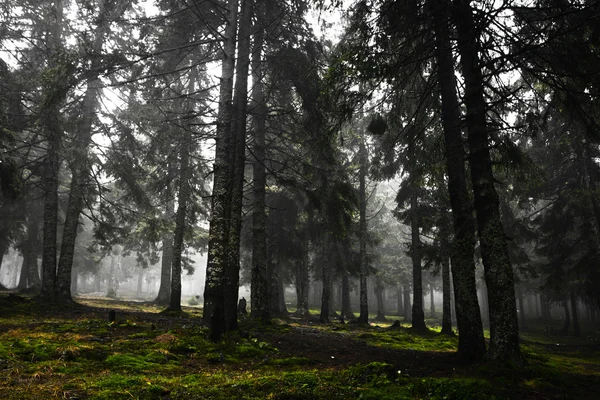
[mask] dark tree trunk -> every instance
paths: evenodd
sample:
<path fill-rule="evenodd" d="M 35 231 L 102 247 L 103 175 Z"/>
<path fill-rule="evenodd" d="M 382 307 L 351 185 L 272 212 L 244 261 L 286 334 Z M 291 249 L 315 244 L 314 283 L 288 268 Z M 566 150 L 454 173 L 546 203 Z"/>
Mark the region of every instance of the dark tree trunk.
<path fill-rule="evenodd" d="M 250 59 L 250 42 L 254 0 L 242 0 L 239 28 L 238 43 L 238 58 L 236 66 L 236 77 L 234 93 L 234 111 L 235 115 L 232 126 L 232 137 L 234 144 L 233 158 L 231 160 L 233 167 L 233 180 L 231 202 L 231 213 L 228 240 L 228 252 L 225 287 L 224 309 L 225 327 L 226 331 L 232 331 L 238 329 L 237 312 L 239 285 L 240 259 L 240 238 L 242 222 L 243 192 L 245 163 L 247 105 L 248 101 L 248 82 Z"/>
<path fill-rule="evenodd" d="M 475 223 L 472 212 L 472 205 L 468 189 L 464 162 L 465 158 L 464 144 L 461 131 L 460 113 L 456 91 L 456 79 L 454 73 L 454 65 L 448 20 L 448 5 L 446 1 L 436 0 L 434 14 L 438 68 L 439 74 L 438 78 L 442 101 L 442 121 L 444 130 L 446 165 L 448 180 L 448 187 L 453 219 L 454 237 L 451 247 L 452 276 L 454 284 L 454 296 L 455 306 L 450 309 L 455 311 L 459 336 L 458 353 L 462 359 L 477 361 L 482 359 L 486 351 L 476 286 L 474 257 L 475 239 L 474 229 Z"/>
<path fill-rule="evenodd" d="M 321 304 L 320 321 L 323 323 L 329 323 L 330 308 L 331 302 L 331 292 L 332 268 L 330 264 L 330 257 L 325 255 L 324 260 L 322 267 L 322 287 Z M 330 247 L 331 245 L 327 243 L 325 251 L 331 251 Z M 325 240 L 328 241 L 327 237 Z"/>
<path fill-rule="evenodd" d="M 42 265 L 42 281 L 41 296 L 44 301 L 53 303 L 56 299 L 57 236 L 58 220 L 58 196 L 60 161 L 59 153 L 60 153 L 62 130 L 61 113 L 60 109 L 66 98 L 70 76 L 69 68 L 65 65 L 60 66 L 60 57 L 63 48 L 62 41 L 63 10 L 62 1 L 57 0 L 49 11 L 48 18 L 50 29 L 48 41 L 50 50 L 48 74 L 49 81 L 43 94 L 44 102 L 41 107 L 40 122 L 43 129 L 46 142 L 46 155 L 43 168 L 44 214 Z"/>
<path fill-rule="evenodd" d="M 351 308 L 350 291 L 349 273 L 345 272 L 341 276 L 342 283 L 341 287 L 342 291 L 341 318 L 348 320 L 352 320 L 356 318 Z"/>
<path fill-rule="evenodd" d="M 308 256 L 308 237 L 304 241 L 302 259 L 296 263 L 296 283 L 297 305 L 297 309 L 296 314 L 304 316 L 309 315 L 309 300 L 308 302 L 309 289 Z"/>
<path fill-rule="evenodd" d="M 253 197 L 254 201 L 252 215 L 252 259 L 251 282 L 251 316 L 266 322 L 270 320 L 269 287 L 267 272 L 267 245 L 265 192 L 266 184 L 266 177 L 265 162 L 266 158 L 265 137 L 265 130 L 266 110 L 262 80 L 262 48 L 264 40 L 264 31 L 260 28 L 254 36 L 254 45 L 252 59 L 252 75 L 253 79 L 252 98 L 253 131 L 254 135 L 253 150 Z M 297 276 L 301 274 L 301 270 L 296 277 L 297 289 L 302 290 L 304 281 Z M 299 293 L 298 305 L 301 297 L 305 294 Z M 301 262 L 296 269 L 302 268 Z"/>
<path fill-rule="evenodd" d="M 238 0 L 227 0 L 227 23 L 222 63 L 222 74 L 220 80 L 219 109 L 218 113 L 215 152 L 215 161 L 213 169 L 214 178 L 209 233 L 209 238 L 204 296 L 203 320 L 209 326 L 211 340 L 218 341 L 226 329 L 225 316 L 225 307 L 226 279 L 228 255 L 231 196 L 231 190 L 233 183 L 230 159 L 233 150 L 231 140 L 233 83 L 235 62 Z"/>
<path fill-rule="evenodd" d="M 565 298 L 564 302 L 563 300 L 563 305 L 565 312 L 565 321 L 564 323 L 562 332 L 565 333 L 567 333 L 569 329 L 570 325 L 570 313 L 569 309 L 568 300 Z"/>
<path fill-rule="evenodd" d="M 25 249 L 23 252 L 23 258 L 21 267 L 19 275 L 18 283 L 16 287 L 17 290 L 21 291 L 26 290 L 28 285 L 27 281 L 28 269 L 28 260 Z"/>
<path fill-rule="evenodd" d="M 519 332 L 516 309 L 513 273 L 499 211 L 499 199 L 494 184 L 486 117 L 486 103 L 484 97 L 483 80 L 479 63 L 478 34 L 473 18 L 473 12 L 468 0 L 455 0 L 456 24 L 458 35 L 458 47 L 461 58 L 462 71 L 465 82 L 465 103 L 467 111 L 466 119 L 468 134 L 470 170 L 474 196 L 474 203 L 477 219 L 477 225 L 488 293 L 490 324 L 490 345 L 486 357 L 490 360 L 511 362 L 520 366 L 523 362 L 519 344 Z"/>
<path fill-rule="evenodd" d="M 412 324 L 412 328 L 417 331 L 426 331 L 427 329 L 425 322 L 423 306 L 422 270 L 421 261 L 421 245 L 419 227 L 418 202 L 416 176 L 415 171 L 411 171 L 412 188 L 411 199 L 411 248 L 412 262 L 413 284 Z"/>
<path fill-rule="evenodd" d="M 32 214 L 29 218 L 27 228 L 27 237 L 26 250 L 23 257 L 27 258 L 27 283 L 29 291 L 37 294 L 41 288 L 41 282 L 38 261 L 38 253 L 39 241 L 38 237 L 39 233 L 39 227 L 37 219 L 38 215 Z"/>
<path fill-rule="evenodd" d="M 186 224 L 187 205 L 190 197 L 190 190 L 189 181 L 191 177 L 191 167 L 189 162 L 190 150 L 192 138 L 189 129 L 185 129 L 185 136 L 184 140 L 181 144 L 181 157 L 180 180 L 178 198 L 178 206 L 175 218 L 176 224 L 173 237 L 173 251 L 171 275 L 170 298 L 169 305 L 167 311 L 181 311 L 181 291 L 182 257 Z"/>
<path fill-rule="evenodd" d="M 580 336 L 579 313 L 578 315 L 577 304 L 577 297 L 575 293 L 574 289 L 570 289 L 570 296 L 572 312 L 573 323 L 574 333 L 575 336 Z"/>
<path fill-rule="evenodd" d="M 161 273 L 159 290 L 154 303 L 160 306 L 168 306 L 170 301 L 171 279 L 171 273 L 173 258 L 173 234 L 170 232 L 165 232 L 162 237 Z M 167 200 L 166 211 L 166 218 L 172 218 L 174 205 L 169 193 Z"/>
<path fill-rule="evenodd" d="M 366 147 L 364 142 L 364 138 L 360 137 L 360 141 L 359 156 L 360 160 L 359 175 L 359 252 L 360 270 L 359 274 L 360 284 L 359 290 L 360 304 L 360 312 L 358 322 L 362 324 L 368 324 L 368 299 L 367 278 L 368 272 L 366 243 L 367 241 L 367 231 L 366 208 L 367 204 L 366 189 L 366 179 L 368 164 Z"/>

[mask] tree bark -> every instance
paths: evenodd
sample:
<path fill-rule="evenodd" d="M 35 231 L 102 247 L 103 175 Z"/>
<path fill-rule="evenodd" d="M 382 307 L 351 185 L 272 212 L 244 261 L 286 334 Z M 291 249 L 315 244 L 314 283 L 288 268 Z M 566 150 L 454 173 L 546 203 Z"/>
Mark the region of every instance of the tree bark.
<path fill-rule="evenodd" d="M 193 146 L 193 141 L 191 127 L 186 125 L 183 129 L 183 139 L 180 143 L 180 165 L 179 176 L 180 176 L 177 201 L 178 205 L 175 217 L 175 228 L 173 236 L 173 254 L 171 274 L 170 299 L 167 311 L 181 311 L 181 293 L 182 255 L 184 247 L 184 240 L 186 225 L 187 209 L 191 194 L 191 189 L 189 181 L 191 180 L 191 172 L 190 153 Z M 189 74 L 188 97 L 194 93 L 197 72 L 193 66 Z M 194 114 L 192 99 L 189 99 L 189 113 Z"/>
<path fill-rule="evenodd" d="M 458 353 L 461 358 L 471 361 L 478 361 L 482 359 L 486 351 L 476 286 L 474 254 L 475 240 L 473 210 L 466 179 L 464 145 L 461 130 L 460 114 L 456 90 L 456 79 L 454 73 L 454 62 L 450 37 L 448 7 L 445 1 L 435 0 L 434 18 L 436 41 L 436 54 L 438 65 L 438 78 L 442 102 L 442 120 L 444 135 L 448 188 L 453 217 L 454 239 L 451 244 L 450 251 L 455 307 L 450 307 L 455 311 L 459 334 Z"/>
<path fill-rule="evenodd" d="M 240 258 L 240 237 L 242 222 L 243 192 L 244 181 L 246 136 L 246 124 L 248 96 L 248 80 L 250 60 L 250 42 L 254 0 L 242 0 L 238 40 L 238 58 L 236 68 L 236 79 L 234 91 L 234 109 L 235 115 L 232 125 L 232 137 L 234 144 L 233 158 L 231 159 L 233 167 L 232 176 L 233 180 L 231 202 L 231 211 L 228 241 L 228 253 L 225 285 L 224 314 L 226 331 L 237 330 L 237 311 L 239 284 Z"/>
<path fill-rule="evenodd" d="M 173 258 L 173 234 L 170 232 L 165 232 L 162 237 L 161 276 L 159 290 L 154 303 L 160 306 L 168 306 L 170 301 L 171 279 L 171 274 Z M 167 189 L 167 192 L 166 209 L 165 213 L 167 218 L 172 218 L 174 211 L 174 205 L 173 201 L 170 197 L 170 190 Z"/>
<path fill-rule="evenodd" d="M 56 0 L 48 16 L 51 28 L 49 34 L 49 46 L 50 50 L 48 74 L 51 82 L 44 88 L 40 119 L 47 145 L 43 171 L 44 209 L 44 214 L 42 266 L 42 283 L 41 296 L 44 301 L 54 303 L 56 299 L 57 245 L 58 211 L 58 196 L 60 161 L 60 150 L 62 137 L 61 106 L 64 102 L 68 91 L 68 82 L 70 78 L 67 66 L 61 64 L 60 55 L 63 49 L 62 41 L 63 8 L 61 0 Z"/>
<path fill-rule="evenodd" d="M 413 293 L 412 316 L 412 328 L 418 332 L 427 330 L 425 323 L 423 304 L 422 272 L 421 245 L 419 227 L 418 204 L 416 174 L 414 170 L 410 172 L 412 182 L 411 205 L 410 215 L 411 221 L 411 250 L 413 281 Z"/>
<path fill-rule="evenodd" d="M 324 251 L 326 252 L 322 266 L 322 288 L 321 303 L 320 322 L 325 323 L 329 323 L 330 308 L 331 302 L 331 292 L 332 268 L 330 264 L 330 256 L 329 252 L 331 251 L 330 247 L 332 246 L 328 241 L 329 238 L 325 238 L 325 247 Z"/>
<path fill-rule="evenodd" d="M 367 233 L 366 208 L 367 204 L 366 189 L 366 181 L 368 157 L 365 142 L 365 138 L 361 136 L 360 140 L 359 157 L 360 166 L 359 167 L 359 248 L 360 270 L 359 274 L 360 284 L 359 290 L 360 304 L 360 312 L 358 322 L 362 324 L 368 324 L 368 297 L 367 278 L 368 274 L 367 251 L 366 247 L 367 243 Z"/>
<path fill-rule="evenodd" d="M 565 298 L 564 302 L 563 300 L 563 305 L 565 312 L 565 321 L 564 323 L 562 332 L 565 333 L 567 333 L 569 329 L 570 325 L 570 313 L 569 309 L 568 300 Z"/>
<path fill-rule="evenodd" d="M 254 45 L 252 59 L 252 79 L 253 83 L 252 94 L 252 112 L 254 128 L 253 157 L 253 197 L 254 203 L 252 217 L 252 259 L 251 282 L 251 317 L 266 322 L 270 320 L 269 287 L 267 272 L 267 247 L 265 190 L 266 186 L 266 176 L 265 163 L 266 159 L 265 136 L 266 107 L 263 90 L 262 77 L 262 48 L 264 40 L 264 31 L 260 29 L 254 34 Z M 302 281 L 296 273 L 297 290 L 301 287 Z M 297 264 L 296 269 L 301 268 L 301 264 Z M 297 302 L 300 304 L 300 295 Z"/>
<path fill-rule="evenodd" d="M 575 336 L 580 336 L 581 330 L 580 332 L 579 318 L 579 314 L 577 308 L 577 297 L 574 289 L 572 287 L 570 290 L 570 297 L 572 312 L 573 323 L 574 333 Z"/>
<path fill-rule="evenodd" d="M 342 283 L 341 287 L 342 291 L 341 318 L 348 320 L 354 320 L 356 315 L 352 312 L 350 295 L 350 288 L 349 273 L 344 271 L 341 278 Z"/>
<path fill-rule="evenodd" d="M 225 285 L 228 255 L 231 196 L 231 188 L 233 183 L 230 165 L 230 157 L 233 150 L 231 140 L 233 82 L 235 63 L 238 0 L 227 0 L 227 23 L 222 63 L 222 72 L 220 80 L 219 108 L 217 120 L 217 127 L 213 176 L 214 176 L 207 262 L 204 296 L 203 320 L 209 326 L 211 340 L 215 341 L 219 340 L 226 327 L 225 320 Z"/>
<path fill-rule="evenodd" d="M 486 118 L 486 105 L 484 97 L 483 80 L 479 63 L 479 51 L 477 41 L 479 36 L 474 23 L 472 9 L 468 0 L 455 0 L 455 19 L 458 35 L 458 46 L 465 85 L 465 103 L 467 111 L 466 118 L 469 148 L 469 158 L 478 232 L 487 287 L 490 319 L 490 345 L 486 357 L 490 360 L 510 362 L 520 366 L 524 362 L 519 345 L 519 332 L 516 309 L 513 273 L 499 211 L 499 199 L 495 187 L 489 145 L 489 137 Z"/>

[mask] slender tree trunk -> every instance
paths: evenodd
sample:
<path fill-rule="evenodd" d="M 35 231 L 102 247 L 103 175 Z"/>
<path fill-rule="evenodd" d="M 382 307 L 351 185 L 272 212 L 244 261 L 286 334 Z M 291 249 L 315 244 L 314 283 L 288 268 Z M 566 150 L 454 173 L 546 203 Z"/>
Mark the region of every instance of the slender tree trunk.
<path fill-rule="evenodd" d="M 82 105 L 82 114 L 77 121 L 77 135 L 75 156 L 71 163 L 72 176 L 70 186 L 69 195 L 63 231 L 57 274 L 57 295 L 59 301 L 71 302 L 71 274 L 80 214 L 83 208 L 83 201 L 88 180 L 87 176 L 91 167 L 87 156 L 88 148 L 91 142 L 93 120 L 95 119 L 99 96 L 102 86 L 99 76 L 102 61 L 100 56 L 108 26 L 106 22 L 106 16 L 110 6 L 108 0 L 100 1 L 100 7 L 94 39 L 92 46 L 93 55 L 88 82 Z"/>
<path fill-rule="evenodd" d="M 173 256 L 171 274 L 170 302 L 167 311 L 181 311 L 181 290 L 182 256 L 184 245 L 184 238 L 186 227 L 186 222 L 187 206 L 189 202 L 191 189 L 188 181 L 191 179 L 190 150 L 192 143 L 191 131 L 186 127 L 184 134 L 184 139 L 181 144 L 180 155 L 181 160 L 179 189 L 178 198 L 178 206 L 175 217 L 176 223 L 173 238 Z"/>
<path fill-rule="evenodd" d="M 580 332 L 579 318 L 579 314 L 577 308 L 577 297 L 574 289 L 570 289 L 570 296 L 572 312 L 573 323 L 574 331 L 574 335 L 576 336 L 580 336 L 581 330 Z"/>
<path fill-rule="evenodd" d="M 39 239 L 38 241 L 39 228 L 37 216 L 32 215 L 28 221 L 27 230 L 27 242 L 26 244 L 27 250 L 23 257 L 27 257 L 28 261 L 27 277 L 28 289 L 30 291 L 37 294 L 41 288 L 41 282 L 38 261 L 38 255 Z"/>
<path fill-rule="evenodd" d="M 410 295 L 411 297 L 410 287 L 408 284 L 404 284 L 403 292 L 404 296 L 404 312 L 405 322 L 411 322 L 412 311 L 411 310 L 411 300 Z"/>
<path fill-rule="evenodd" d="M 303 316 L 309 316 L 309 287 L 308 258 L 308 235 L 304 235 L 303 242 L 302 256 L 301 260 L 296 263 L 296 282 L 297 304 L 297 314 Z"/>
<path fill-rule="evenodd" d="M 465 156 L 458 102 L 456 91 L 456 79 L 454 73 L 454 62 L 448 22 L 448 5 L 446 1 L 435 0 L 434 18 L 436 39 L 436 50 L 439 74 L 438 78 L 442 101 L 442 121 L 444 130 L 446 165 L 448 180 L 448 187 L 453 219 L 454 237 L 450 250 L 454 288 L 454 297 L 455 306 L 450 309 L 455 311 L 459 336 L 458 353 L 461 358 L 472 361 L 478 361 L 482 359 L 486 351 L 476 286 L 474 257 L 475 239 L 474 229 L 475 223 L 472 212 L 472 205 L 468 189 L 464 162 Z"/>
<path fill-rule="evenodd" d="M 354 313 L 352 312 L 350 296 L 350 290 L 349 273 L 344 271 L 341 278 L 342 282 L 342 296 L 341 317 L 344 319 L 351 320 L 355 319 Z"/>
<path fill-rule="evenodd" d="M 563 300 L 563 305 L 565 312 L 565 321 L 564 323 L 562 332 L 565 333 L 567 333 L 569 329 L 570 325 L 570 313 L 569 309 L 568 300 L 565 298 L 564 302 Z"/>
<path fill-rule="evenodd" d="M 367 231 L 366 208 L 367 204 L 366 189 L 366 179 L 368 164 L 368 158 L 366 146 L 364 142 L 364 137 L 360 137 L 359 159 L 360 157 L 359 178 L 359 237 L 360 281 L 360 314 L 357 322 L 364 324 L 368 324 L 368 300 L 367 279 L 368 273 L 367 252 L 366 247 L 367 243 Z"/>
<path fill-rule="evenodd" d="M 252 59 L 252 78 L 253 83 L 252 94 L 252 110 L 254 130 L 253 155 L 253 198 L 254 202 L 252 216 L 252 260 L 251 283 L 251 316 L 266 322 L 270 320 L 269 290 L 267 271 L 267 248 L 265 191 L 266 185 L 266 176 L 265 163 L 266 159 L 265 134 L 266 107 L 263 90 L 262 77 L 262 48 L 264 40 L 264 31 L 260 29 L 254 34 L 254 45 Z M 301 290 L 302 280 L 298 281 L 298 275 L 296 288 Z M 296 268 L 302 268 L 300 262 Z M 300 304 L 300 295 L 297 303 Z"/>
<path fill-rule="evenodd" d="M 397 316 L 403 316 L 404 314 L 403 298 L 402 287 L 403 286 L 399 285 L 397 287 Z"/>
<path fill-rule="evenodd" d="M 519 342 L 519 332 L 516 309 L 513 272 L 508 253 L 506 239 L 499 212 L 499 199 L 495 187 L 489 145 L 489 137 L 486 118 L 486 103 L 484 97 L 483 80 L 479 63 L 478 34 L 473 19 L 473 12 L 468 0 L 455 0 L 456 24 L 458 35 L 458 47 L 461 58 L 462 71 L 465 82 L 465 102 L 467 111 L 466 120 L 468 130 L 469 158 L 478 231 L 488 293 L 488 300 L 490 312 L 490 345 L 486 356 L 489 360 L 506 361 L 520 366 L 523 362 Z"/>
<path fill-rule="evenodd" d="M 227 0 L 227 23 L 222 63 L 222 73 L 220 81 L 219 108 L 218 114 L 215 153 L 213 191 L 212 197 L 207 264 L 204 295 L 204 302 L 203 319 L 210 329 L 211 340 L 217 341 L 226 330 L 225 315 L 225 286 L 228 256 L 231 197 L 231 190 L 233 183 L 230 165 L 230 156 L 233 151 L 231 140 L 233 82 L 235 63 L 238 0 Z"/>
<path fill-rule="evenodd" d="M 433 284 L 430 284 L 430 316 L 431 318 L 435 318 L 436 310 L 435 311 L 434 295 L 434 291 Z"/>

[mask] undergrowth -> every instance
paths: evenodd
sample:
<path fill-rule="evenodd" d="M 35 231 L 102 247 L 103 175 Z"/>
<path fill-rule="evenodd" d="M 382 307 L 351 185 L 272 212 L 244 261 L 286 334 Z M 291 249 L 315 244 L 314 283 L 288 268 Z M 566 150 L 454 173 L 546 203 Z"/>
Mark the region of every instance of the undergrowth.
<path fill-rule="evenodd" d="M 522 348 L 527 364 L 521 368 L 484 364 L 465 366 L 456 361 L 456 369 L 436 371 L 435 355 L 449 355 L 457 349 L 457 337 L 441 335 L 435 328 L 426 334 L 416 335 L 405 326 L 390 328 L 391 323 L 366 326 L 335 323 L 323 325 L 313 320 L 276 320 L 273 324 L 260 326 L 244 321 L 240 332 L 228 335 L 219 343 L 210 342 L 198 308 L 184 308 L 185 314 L 163 315 L 158 308 L 150 305 L 111 302 L 99 300 L 88 301 L 73 308 L 65 307 L 50 310 L 32 300 L 0 296 L 0 399 L 234 399 L 478 399 L 591 397 L 600 387 L 600 354 L 596 335 L 589 335 L 580 339 L 551 337 L 531 332 L 524 336 Z M 276 339 L 268 340 L 260 333 L 268 332 L 268 338 L 282 337 L 298 330 L 306 330 L 313 335 L 305 340 L 316 340 L 323 335 L 331 340 L 346 340 L 365 344 L 364 357 L 346 365 L 326 365 L 310 353 L 282 351 Z M 369 360 L 369 348 L 391 349 L 406 357 L 416 357 L 428 353 L 433 361 L 429 372 L 413 376 L 403 370 L 400 359 L 382 363 Z M 107 322 L 107 311 L 116 310 L 116 321 Z"/>

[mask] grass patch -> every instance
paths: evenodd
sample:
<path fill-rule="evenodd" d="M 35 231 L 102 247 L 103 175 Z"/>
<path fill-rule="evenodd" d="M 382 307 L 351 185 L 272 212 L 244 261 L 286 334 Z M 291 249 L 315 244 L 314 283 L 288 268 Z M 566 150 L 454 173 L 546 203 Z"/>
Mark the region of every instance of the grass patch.
<path fill-rule="evenodd" d="M 218 344 L 207 340 L 208 331 L 201 323 L 199 309 L 175 315 L 165 315 L 155 306 L 137 303 L 111 302 L 100 299 L 87 300 L 75 308 L 57 308 L 50 313 L 34 301 L 0 296 L 0 399 L 84 398 L 91 399 L 233 399 L 484 399 L 590 397 L 600 392 L 600 343 L 593 334 L 579 338 L 550 336 L 530 331 L 523 335 L 522 349 L 528 365 L 520 369 L 488 364 L 464 366 L 457 363 L 455 369 L 438 369 L 438 362 L 452 363 L 451 353 L 457 348 L 457 337 L 442 336 L 435 328 L 423 335 L 416 335 L 405 325 L 390 329 L 392 320 L 377 325 L 363 326 L 336 322 L 326 325 L 318 323 L 313 309 L 313 319 L 275 320 L 272 324 L 259 325 L 249 320 L 241 321 L 243 333 L 229 334 Z M 325 345 L 321 355 L 311 350 L 322 340 L 345 344 L 333 352 Z M 109 324 L 105 316 L 110 308 L 117 311 L 117 322 Z M 372 358 L 376 352 L 389 355 L 377 361 Z M 410 376 L 403 372 L 407 363 L 411 365 Z M 423 358 L 428 359 L 417 366 L 410 363 Z M 290 334 L 295 340 L 285 345 Z"/>

